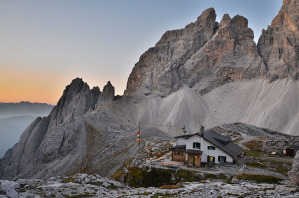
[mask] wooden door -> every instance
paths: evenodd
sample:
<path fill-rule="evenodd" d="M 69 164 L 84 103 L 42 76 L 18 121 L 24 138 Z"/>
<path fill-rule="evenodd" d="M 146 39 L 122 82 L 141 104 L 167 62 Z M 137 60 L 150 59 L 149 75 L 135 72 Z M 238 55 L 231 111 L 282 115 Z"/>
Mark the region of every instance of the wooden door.
<path fill-rule="evenodd" d="M 193 164 L 193 155 L 192 154 L 188 154 L 188 166 L 191 166 L 192 168 Z"/>

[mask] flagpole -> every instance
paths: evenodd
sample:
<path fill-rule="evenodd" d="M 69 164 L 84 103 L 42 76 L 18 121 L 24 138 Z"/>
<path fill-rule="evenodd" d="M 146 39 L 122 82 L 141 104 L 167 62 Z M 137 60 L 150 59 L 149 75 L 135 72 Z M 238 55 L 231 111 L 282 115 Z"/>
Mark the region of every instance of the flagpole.
<path fill-rule="evenodd" d="M 139 123 L 139 154 L 140 152 L 140 121 Z"/>

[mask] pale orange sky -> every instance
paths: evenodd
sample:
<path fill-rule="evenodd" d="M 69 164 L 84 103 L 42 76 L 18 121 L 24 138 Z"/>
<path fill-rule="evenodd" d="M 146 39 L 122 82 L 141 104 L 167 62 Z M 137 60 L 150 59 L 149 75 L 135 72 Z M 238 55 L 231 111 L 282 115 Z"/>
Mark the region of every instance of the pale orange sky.
<path fill-rule="evenodd" d="M 0 102 L 16 102 L 25 101 L 45 103 L 56 105 L 59 99 L 62 96 L 64 88 L 71 83 L 72 79 L 76 78 L 78 76 L 68 76 L 59 74 L 51 75 L 44 73 L 33 72 L 13 71 L 2 71 L 0 74 Z M 103 87 L 107 82 L 102 80 L 101 81 L 95 77 L 93 78 L 89 78 L 87 83 L 91 88 L 94 86 L 98 86 L 102 92 Z M 116 81 L 117 79 L 112 78 L 111 80 L 112 84 L 116 87 L 121 85 Z M 83 77 L 83 81 L 86 82 L 84 78 Z"/>
<path fill-rule="evenodd" d="M 0 102 L 19 102 L 21 101 L 40 102 L 52 104 L 57 104 L 58 100 L 62 93 L 63 87 L 66 85 L 63 77 L 58 75 L 53 80 L 53 77 L 49 75 L 39 73 L 31 72 L 13 71 L 15 72 L 9 71 L 2 71 L 0 75 Z"/>

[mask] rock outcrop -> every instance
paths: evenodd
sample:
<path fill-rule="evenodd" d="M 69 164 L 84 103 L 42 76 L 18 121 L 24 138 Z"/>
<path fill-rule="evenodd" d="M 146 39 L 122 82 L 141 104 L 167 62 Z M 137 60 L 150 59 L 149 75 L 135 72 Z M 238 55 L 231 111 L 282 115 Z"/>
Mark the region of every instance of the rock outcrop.
<path fill-rule="evenodd" d="M 267 76 L 273 79 L 291 77 L 295 80 L 299 80 L 299 23 L 298 16 L 299 4 L 299 0 L 284 0 L 283 5 L 277 16 L 273 20 L 271 25 L 267 29 L 263 31 L 258 43 L 258 51 L 264 62 Z"/>
<path fill-rule="evenodd" d="M 51 121 L 50 127 L 59 126 L 57 125 L 62 124 L 68 120 L 73 119 L 78 116 L 82 116 L 85 113 L 90 109 L 94 109 L 99 97 L 101 93 L 99 88 L 95 87 L 90 90 L 89 86 L 85 83 L 79 78 L 75 78 L 71 83 L 71 84 L 66 87 L 62 96 L 57 104 L 52 111 L 49 116 Z"/>
<path fill-rule="evenodd" d="M 298 186 L 299 186 L 299 152 L 297 152 L 293 162 L 292 170 L 288 173 L 291 185 Z"/>
<path fill-rule="evenodd" d="M 98 99 L 96 107 L 99 107 L 103 105 L 108 104 L 114 100 L 115 94 L 115 90 L 110 81 L 109 80 L 105 86 L 104 85 L 103 91 L 100 95 Z"/>

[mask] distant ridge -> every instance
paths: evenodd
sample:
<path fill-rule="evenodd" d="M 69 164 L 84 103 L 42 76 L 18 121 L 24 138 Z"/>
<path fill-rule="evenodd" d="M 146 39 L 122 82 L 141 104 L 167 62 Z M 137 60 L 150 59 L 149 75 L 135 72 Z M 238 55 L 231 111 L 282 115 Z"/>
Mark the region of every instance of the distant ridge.
<path fill-rule="evenodd" d="M 0 119 L 5 118 L 13 117 L 18 116 L 32 116 L 36 117 L 40 116 L 44 116 L 48 115 L 53 108 L 55 106 L 44 103 L 39 103 L 35 102 L 33 103 L 26 101 L 22 101 L 18 103 L 6 103 L 0 102 Z"/>

